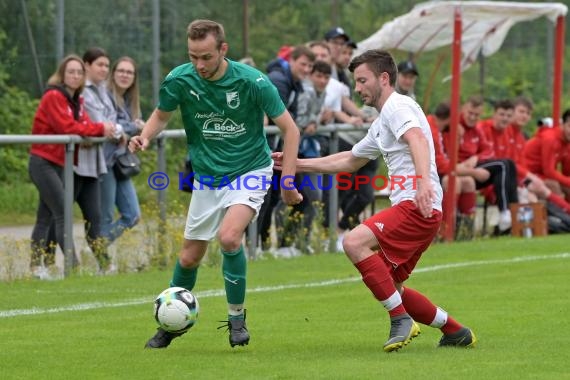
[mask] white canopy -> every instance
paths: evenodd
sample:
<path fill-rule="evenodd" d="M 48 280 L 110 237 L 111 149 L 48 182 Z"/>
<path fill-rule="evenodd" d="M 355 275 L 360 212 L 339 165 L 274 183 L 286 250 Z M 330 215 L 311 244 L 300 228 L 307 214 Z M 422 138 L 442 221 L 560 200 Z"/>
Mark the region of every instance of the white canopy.
<path fill-rule="evenodd" d="M 382 28 L 368 38 L 358 43 L 357 54 L 370 49 L 397 49 L 415 53 L 432 50 L 444 46 L 453 44 L 453 28 L 455 7 L 460 6 L 463 25 L 462 40 L 461 44 L 463 56 L 461 66 L 463 70 L 474 62 L 480 51 L 485 56 L 489 56 L 495 53 L 501 46 L 508 32 L 513 25 L 522 21 L 529 21 L 544 16 L 554 23 L 558 16 L 565 16 L 567 12 L 567 6 L 560 3 L 529 3 L 498 1 L 433 1 L 416 5 L 410 12 L 384 24 Z"/>

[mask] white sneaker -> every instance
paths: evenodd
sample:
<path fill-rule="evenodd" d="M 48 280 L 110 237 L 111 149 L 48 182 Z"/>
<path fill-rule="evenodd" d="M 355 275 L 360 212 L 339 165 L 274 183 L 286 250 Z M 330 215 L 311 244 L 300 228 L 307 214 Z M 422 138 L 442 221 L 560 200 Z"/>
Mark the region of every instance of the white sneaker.
<path fill-rule="evenodd" d="M 291 246 L 292 247 L 281 247 L 276 250 L 272 253 L 274 257 L 289 258 L 300 256 L 302 255 L 302 252 L 296 248 Z"/>
<path fill-rule="evenodd" d="M 300 250 L 293 246 L 287 248 L 289 248 L 290 256 L 288 257 L 294 257 L 301 256 L 302 254 L 302 252 Z"/>
<path fill-rule="evenodd" d="M 32 275 L 33 277 L 41 280 L 46 280 L 49 275 L 49 273 L 48 268 L 42 265 L 38 266 L 34 266 L 32 269 Z"/>
<path fill-rule="evenodd" d="M 291 256 L 290 247 L 281 247 L 277 249 L 271 254 L 275 257 L 286 258 L 290 258 Z"/>
<path fill-rule="evenodd" d="M 336 244 L 336 248 L 337 252 L 344 252 L 343 243 L 344 237 L 344 233 L 339 233 L 338 236 Z"/>
<path fill-rule="evenodd" d="M 499 231 L 505 231 L 512 227 L 512 219 L 511 214 L 509 210 L 505 210 L 500 212 L 498 225 Z"/>
<path fill-rule="evenodd" d="M 118 273 L 118 268 L 115 264 L 111 263 L 110 263 L 106 269 L 101 268 L 97 271 L 97 275 L 101 276 L 106 275 L 114 275 Z"/>
<path fill-rule="evenodd" d="M 114 275 L 118 273 L 118 268 L 116 264 L 111 263 L 105 271 L 104 274 L 107 275 Z"/>
<path fill-rule="evenodd" d="M 48 268 L 44 266 L 37 266 L 32 269 L 32 276 L 40 280 L 52 281 L 55 280 L 60 280 L 64 278 L 62 271 L 57 266 L 53 265 Z"/>

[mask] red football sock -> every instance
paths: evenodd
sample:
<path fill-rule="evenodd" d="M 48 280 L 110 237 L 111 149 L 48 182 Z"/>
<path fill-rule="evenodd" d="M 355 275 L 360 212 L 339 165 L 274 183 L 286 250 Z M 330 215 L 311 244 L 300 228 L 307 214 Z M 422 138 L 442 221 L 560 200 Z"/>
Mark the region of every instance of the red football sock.
<path fill-rule="evenodd" d="M 456 321 L 450 316 L 448 314 L 447 319 L 447 323 L 439 329 L 443 332 L 441 333 L 448 335 L 448 334 L 452 334 L 458 331 L 462 328 L 462 325 Z"/>
<path fill-rule="evenodd" d="M 474 213 L 476 209 L 476 192 L 469 192 L 467 193 L 463 193 L 459 194 L 458 201 L 458 208 L 459 212 L 466 215 L 470 215 Z"/>
<path fill-rule="evenodd" d="M 565 213 L 569 213 L 570 215 L 570 205 L 565 199 L 558 195 L 553 192 L 551 192 L 551 193 L 547 198 L 547 200 L 553 203 L 562 209 Z"/>
<path fill-rule="evenodd" d="M 445 334 L 451 334 L 460 330 L 462 326 L 444 311 L 441 308 L 438 316 L 438 308 L 423 294 L 411 288 L 405 287 L 402 296 L 402 301 L 406 310 L 413 319 L 418 322 L 426 325 L 439 328 Z"/>
<path fill-rule="evenodd" d="M 399 294 L 394 285 L 393 280 L 385 263 L 379 255 L 375 254 L 355 264 L 355 266 L 361 274 L 364 283 L 371 291 L 376 299 L 380 301 L 389 312 L 390 318 L 407 312 L 403 305 Z"/>

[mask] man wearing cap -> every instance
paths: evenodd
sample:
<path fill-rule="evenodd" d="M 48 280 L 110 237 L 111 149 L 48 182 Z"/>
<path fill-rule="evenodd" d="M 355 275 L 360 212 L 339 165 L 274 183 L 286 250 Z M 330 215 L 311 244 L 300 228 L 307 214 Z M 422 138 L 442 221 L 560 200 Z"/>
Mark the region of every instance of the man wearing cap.
<path fill-rule="evenodd" d="M 338 80 L 346 85 L 350 90 L 352 84 L 343 68 L 339 66 L 343 49 L 349 41 L 354 44 L 349 37 L 341 27 L 334 27 L 325 34 L 324 38 L 327 42 L 329 46 L 332 60 L 332 72 L 331 77 Z"/>
<path fill-rule="evenodd" d="M 416 98 L 414 91 L 416 81 L 419 74 L 417 67 L 414 62 L 407 60 L 409 61 L 403 61 L 398 64 L 398 72 L 396 84 L 396 91 L 401 94 L 409 96 L 415 100 Z"/>

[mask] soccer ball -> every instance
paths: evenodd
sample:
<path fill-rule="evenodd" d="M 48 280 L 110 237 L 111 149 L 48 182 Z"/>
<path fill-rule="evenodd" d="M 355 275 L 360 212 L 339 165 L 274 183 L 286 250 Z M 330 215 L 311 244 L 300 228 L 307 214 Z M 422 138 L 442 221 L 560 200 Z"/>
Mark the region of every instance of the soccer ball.
<path fill-rule="evenodd" d="M 197 298 L 189 291 L 180 287 L 170 287 L 159 294 L 154 302 L 154 317 L 162 329 L 171 332 L 180 332 L 188 330 L 196 323 L 199 310 L 199 304 Z"/>

